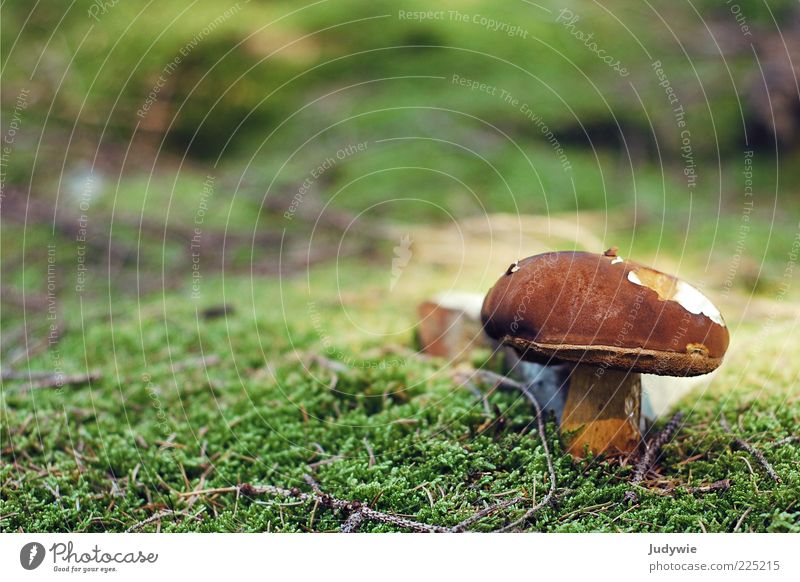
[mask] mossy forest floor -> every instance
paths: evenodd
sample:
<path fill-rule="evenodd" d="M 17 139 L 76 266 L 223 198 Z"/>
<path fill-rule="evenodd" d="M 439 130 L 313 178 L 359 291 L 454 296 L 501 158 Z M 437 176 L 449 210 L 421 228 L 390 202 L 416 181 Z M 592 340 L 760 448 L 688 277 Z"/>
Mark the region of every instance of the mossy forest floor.
<path fill-rule="evenodd" d="M 780 47 L 796 42 L 796 2 L 747 3 L 747 20 L 755 33 L 736 49 L 734 14 L 718 0 L 632 8 L 632 2 L 580 3 L 574 14 L 608 54 L 622 57 L 630 75 L 624 81 L 551 10 L 528 3 L 465 1 L 460 12 L 521 27 L 525 39 L 470 21 L 401 17 L 432 10 L 423 0 L 356 2 L 241 2 L 230 8 L 212 0 L 152 3 L 119 2 L 95 20 L 89 0 L 53 10 L 52 3 L 3 2 L 3 132 L 15 147 L 3 153 L 0 256 L 0 531 L 338 531 L 346 515 L 312 503 L 230 493 L 185 494 L 246 484 L 309 488 L 302 476 L 312 470 L 325 493 L 428 523 L 450 527 L 490 504 L 524 495 L 525 501 L 475 523 L 471 529 L 490 532 L 515 520 L 549 491 L 547 461 L 531 407 L 518 393 L 492 392 L 485 403 L 453 379 L 453 365 L 414 356 L 416 304 L 443 290 L 485 292 L 512 261 L 547 250 L 601 251 L 617 245 L 621 255 L 683 277 L 702 288 L 726 316 L 733 343 L 714 380 L 675 404 L 685 421 L 629 505 L 633 463 L 606 459 L 575 460 L 564 454 L 554 421 L 545 424 L 556 476 L 555 498 L 522 529 L 549 532 L 800 531 L 800 332 L 800 223 L 800 154 L 791 121 L 794 65 Z M 722 417 L 775 468 L 779 483 L 719 425 Z M 54 372 L 92 378 L 55 389 L 35 374 Z M 396 526 L 369 520 L 360 531 L 396 531 Z M 727 479 L 731 488 L 706 493 L 691 490 Z M 487 366 L 490 354 L 476 350 L 465 364 Z M 679 95 L 688 126 L 678 125 L 672 98 Z M 780 134 L 781 149 L 771 139 L 770 122 L 786 126 Z M 319 365 L 320 354 L 339 365 Z"/>
<path fill-rule="evenodd" d="M 413 357 L 414 296 L 387 294 L 387 271 L 346 260 L 313 268 L 308 277 L 261 278 L 212 276 L 203 281 L 203 299 L 192 300 L 188 289 L 153 294 L 145 301 L 81 304 L 63 314 L 63 336 L 55 348 L 32 357 L 30 370 L 52 369 L 56 357 L 65 373 L 97 372 L 92 382 L 60 388 L 30 388 L 27 380 L 3 381 L 0 528 L 4 531 L 123 531 L 135 526 L 140 531 L 337 531 L 347 515 L 286 499 L 221 493 L 187 497 L 185 492 L 249 483 L 308 489 L 302 478 L 312 465 L 325 493 L 433 524 L 451 526 L 489 504 L 523 494 L 531 505 L 548 490 L 546 459 L 529 404 L 517 394 L 495 392 L 490 395 L 491 415 L 471 392 L 457 385 L 442 362 Z M 743 322 L 733 327 L 732 356 L 709 387 L 681 401 L 686 423 L 666 447 L 655 473 L 648 474 L 635 505 L 623 502 L 633 471 L 631 464 L 601 459 L 575 460 L 564 454 L 553 420 L 546 427 L 557 474 L 557 497 L 523 529 L 548 532 L 661 532 L 800 531 L 800 444 L 796 439 L 800 417 L 796 332 L 778 315 L 768 325 Z M 782 480 L 776 483 L 749 453 L 734 446 L 718 421 L 723 414 L 738 435 L 762 451 Z M 472 529 L 489 532 L 522 515 L 525 503 L 479 521 Z M 689 494 L 688 489 L 725 479 L 732 483 L 727 491 Z M 315 354 L 342 362 L 347 371 L 335 372 L 315 362 Z M 215 297 L 229 306 L 226 315 L 203 313 Z M 367 521 L 360 531 L 394 531 L 394 526 Z M 472 365 L 481 366 L 488 354 L 475 353 Z"/>

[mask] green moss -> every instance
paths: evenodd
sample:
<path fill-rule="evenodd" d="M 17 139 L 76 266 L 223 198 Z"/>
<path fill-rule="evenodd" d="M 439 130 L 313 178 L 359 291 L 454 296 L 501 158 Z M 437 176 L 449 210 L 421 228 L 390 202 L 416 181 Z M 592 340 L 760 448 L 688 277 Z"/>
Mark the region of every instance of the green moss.
<path fill-rule="evenodd" d="M 22 392 L 20 382 L 6 383 L 3 395 L 0 525 L 4 531 L 121 531 L 163 509 L 202 511 L 195 519 L 177 516 L 162 519 L 164 531 L 335 531 L 345 516 L 319 510 L 310 525 L 310 508 L 265 498 L 201 497 L 189 508 L 183 491 L 245 483 L 301 486 L 308 464 L 324 460 L 315 474 L 328 493 L 343 498 L 372 502 L 374 507 L 442 525 L 453 525 L 487 503 L 519 494 L 539 498 L 548 489 L 546 460 L 527 403 L 512 394 L 498 393 L 489 397 L 494 410 L 489 420 L 473 395 L 437 372 L 440 365 L 399 355 L 379 356 L 332 343 L 357 364 L 338 374 L 293 354 L 323 349 L 299 296 L 284 303 L 291 323 L 268 311 L 255 315 L 243 305 L 226 319 L 196 322 L 181 296 L 168 294 L 169 322 L 155 316 L 144 329 L 137 316 L 121 314 L 111 327 L 100 321 L 86 330 L 87 347 L 79 335 L 66 334 L 60 347 L 66 360 L 77 363 L 89 349 L 89 361 L 99 364 L 104 377 L 90 386 Z M 557 499 L 527 526 L 534 531 L 732 531 L 737 524 L 742 531 L 800 531 L 800 452 L 796 442 L 773 443 L 796 432 L 800 403 L 783 390 L 770 389 L 753 398 L 757 385 L 741 384 L 731 393 L 713 389 L 686 402 L 687 424 L 666 448 L 660 465 L 663 481 L 679 487 L 672 497 L 641 489 L 639 503 L 632 508 L 623 503 L 632 468 L 601 460 L 576 461 L 563 454 L 553 422 L 546 424 L 558 478 Z M 764 452 L 784 481 L 775 484 L 747 453 L 734 448 L 716 420 L 722 410 L 737 423 L 739 434 Z M 206 370 L 195 364 L 172 374 L 169 364 L 197 357 L 199 346 L 222 357 Z M 689 494 L 679 489 L 730 478 L 730 490 L 706 494 Z M 518 508 L 484 520 L 475 529 L 489 530 L 520 514 Z M 347 267 L 342 273 L 369 288 L 371 278 Z M 225 285 L 243 297 L 250 281 L 228 281 Z M 330 330 L 343 323 L 342 314 L 324 314 Z M 379 317 L 380 307 L 364 309 L 364 324 Z M 161 298 L 142 304 L 142 311 L 159 312 Z M 367 522 L 364 531 L 390 531 L 390 526 Z M 263 282 L 262 293 L 276 292 L 278 283 Z M 739 372 L 724 369 L 720 387 Z M 258 344 L 255 328 L 266 338 L 284 338 Z M 147 366 L 141 365 L 143 335 Z M 506 422 L 487 427 L 500 414 Z M 780 346 L 765 343 L 766 354 Z M 324 269 L 313 276 L 325 280 Z M 209 281 L 209 293 L 219 282 Z M 117 357 L 108 358 L 108 345 Z"/>

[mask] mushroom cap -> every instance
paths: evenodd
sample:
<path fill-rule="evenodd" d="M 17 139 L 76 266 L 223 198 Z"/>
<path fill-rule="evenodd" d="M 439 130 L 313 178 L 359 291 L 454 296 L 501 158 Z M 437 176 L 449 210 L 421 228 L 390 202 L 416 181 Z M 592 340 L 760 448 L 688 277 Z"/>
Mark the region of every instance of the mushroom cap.
<path fill-rule="evenodd" d="M 570 251 L 545 253 L 527 258 L 512 265 L 488 293 L 481 308 L 481 320 L 489 337 L 515 348 L 524 359 L 540 362 L 555 360 L 594 364 L 607 368 L 670 376 L 694 376 L 710 372 L 719 366 L 729 343 L 728 331 L 718 310 L 699 290 L 680 279 L 617 256 L 614 248 L 604 255 Z"/>

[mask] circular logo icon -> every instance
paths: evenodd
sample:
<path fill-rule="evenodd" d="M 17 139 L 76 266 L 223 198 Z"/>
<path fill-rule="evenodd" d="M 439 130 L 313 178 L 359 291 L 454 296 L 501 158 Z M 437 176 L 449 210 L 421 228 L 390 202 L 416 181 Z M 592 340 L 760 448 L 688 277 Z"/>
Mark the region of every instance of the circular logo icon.
<path fill-rule="evenodd" d="M 43 545 L 37 542 L 30 542 L 23 546 L 20 552 L 20 562 L 23 568 L 27 570 L 33 570 L 40 566 L 45 557 L 45 549 Z"/>

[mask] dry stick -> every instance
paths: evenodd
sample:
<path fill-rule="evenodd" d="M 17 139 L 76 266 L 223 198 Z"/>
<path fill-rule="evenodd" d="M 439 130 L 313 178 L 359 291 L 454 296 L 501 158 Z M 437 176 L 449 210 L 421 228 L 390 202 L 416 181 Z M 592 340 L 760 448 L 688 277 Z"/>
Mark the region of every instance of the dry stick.
<path fill-rule="evenodd" d="M 669 442 L 679 427 L 683 417 L 683 412 L 677 412 L 668 423 L 662 431 L 648 442 L 644 454 L 635 467 L 631 481 L 631 485 L 635 486 L 639 485 L 650 470 L 660 454 L 662 447 Z M 635 503 L 639 499 L 636 491 L 630 490 L 625 493 L 624 500 Z"/>
<path fill-rule="evenodd" d="M 556 490 L 556 476 L 552 456 L 549 450 L 544 424 L 544 416 L 540 405 L 527 385 L 487 370 L 473 370 L 473 375 L 494 383 L 500 388 L 505 388 L 521 392 L 535 409 L 538 433 L 540 438 L 547 462 L 550 481 L 548 491 L 541 501 L 526 511 L 522 517 L 496 531 L 508 531 L 526 522 L 541 509 L 551 503 Z M 509 501 L 499 503 L 492 507 L 478 513 L 488 512 L 484 516 L 521 501 L 525 498 L 520 497 Z M 473 523 L 472 518 L 468 518 L 454 527 L 454 531 Z"/>
<path fill-rule="evenodd" d="M 763 454 L 763 453 L 744 440 L 737 436 L 736 436 L 726 418 L 721 416 L 719 422 L 723 429 L 733 437 L 735 444 L 749 453 L 759 462 L 773 480 L 778 483 L 781 483 L 781 478 Z"/>

